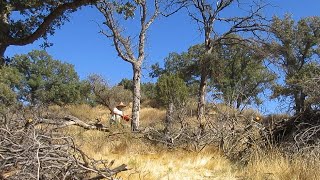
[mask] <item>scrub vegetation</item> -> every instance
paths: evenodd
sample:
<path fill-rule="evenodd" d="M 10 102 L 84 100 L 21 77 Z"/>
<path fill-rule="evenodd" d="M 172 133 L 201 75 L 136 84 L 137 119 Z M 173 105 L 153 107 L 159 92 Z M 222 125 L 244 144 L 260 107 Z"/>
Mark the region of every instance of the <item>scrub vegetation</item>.
<path fill-rule="evenodd" d="M 289 14 L 282 17 L 275 16 L 269 19 L 263 13 L 269 5 L 264 2 L 243 3 L 235 0 L 208 1 L 204 0 L 154 1 L 137 0 L 133 1 L 81 0 L 34 0 L 30 1 L 0 1 L 0 179 L 84 179 L 88 180 L 111 179 L 248 179 L 256 180 L 319 179 L 320 175 L 320 63 L 320 17 L 314 16 L 295 20 Z M 4 57 L 5 52 L 9 46 L 23 46 L 42 38 L 44 40 L 43 47 L 50 47 L 47 37 L 54 34 L 69 18 L 71 13 L 84 6 L 92 6 L 102 14 L 104 23 L 100 25 L 102 35 L 111 41 L 119 57 L 132 65 L 132 79 L 122 79 L 117 85 L 112 85 L 102 76 L 95 73 L 81 80 L 73 65 L 56 59 L 44 50 L 34 50 L 26 54 L 17 54 L 12 57 Z M 204 37 L 204 41 L 199 44 L 192 44 L 186 52 L 172 52 L 160 63 L 152 64 L 148 74 L 155 82 L 141 82 L 142 68 L 146 55 L 149 28 L 160 17 L 174 16 L 178 11 L 189 15 Z M 259 110 L 263 102 L 272 99 L 287 109 L 280 114 L 265 114 Z M 119 102 L 126 104 L 124 112 L 127 118 L 114 126 L 109 123 L 112 111 Z M 137 23 L 138 32 L 137 36 L 128 36 L 130 28 L 125 28 L 128 23 Z M 228 15 L 228 9 L 239 13 Z M 217 29 L 219 23 L 225 26 L 222 30 Z"/>

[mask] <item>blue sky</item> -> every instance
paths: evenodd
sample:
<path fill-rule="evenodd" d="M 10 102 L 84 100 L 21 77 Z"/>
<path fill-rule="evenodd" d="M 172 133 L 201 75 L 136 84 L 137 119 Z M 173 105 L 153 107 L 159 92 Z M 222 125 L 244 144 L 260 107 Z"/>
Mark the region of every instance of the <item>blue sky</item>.
<path fill-rule="evenodd" d="M 81 78 L 85 78 L 90 74 L 95 73 L 99 74 L 106 78 L 111 84 L 115 84 L 123 78 L 127 78 L 131 79 L 132 75 L 132 66 L 118 58 L 110 40 L 98 33 L 100 29 L 97 23 L 103 22 L 103 17 L 95 8 L 85 7 L 71 15 L 70 22 L 67 22 L 61 29 L 57 30 L 54 36 L 49 37 L 49 41 L 55 45 L 46 50 L 56 59 L 61 60 L 75 65 L 75 69 L 79 74 Z M 144 64 L 143 79 L 144 82 L 153 80 L 147 76 L 151 65 L 157 62 L 162 62 L 165 57 L 171 52 L 179 52 L 186 51 L 192 45 L 203 42 L 203 35 L 198 31 L 196 23 L 183 11 L 172 16 L 167 18 L 162 17 L 154 23 L 148 33 L 147 44 L 146 48 L 147 58 Z M 292 0 L 271 0 L 269 1 L 273 6 L 266 9 L 266 14 L 269 16 L 275 15 L 282 16 L 286 13 L 291 13 L 294 19 L 299 19 L 308 16 L 319 16 L 320 0 L 306 0 L 302 1 Z M 5 55 L 10 57 L 16 54 L 20 54 L 27 53 L 34 49 L 40 49 L 39 45 L 43 41 L 39 40 L 33 44 L 21 47 L 16 46 L 12 46 L 8 48 Z M 129 29 L 135 27 L 125 27 Z M 269 107 L 266 111 L 271 111 Z"/>

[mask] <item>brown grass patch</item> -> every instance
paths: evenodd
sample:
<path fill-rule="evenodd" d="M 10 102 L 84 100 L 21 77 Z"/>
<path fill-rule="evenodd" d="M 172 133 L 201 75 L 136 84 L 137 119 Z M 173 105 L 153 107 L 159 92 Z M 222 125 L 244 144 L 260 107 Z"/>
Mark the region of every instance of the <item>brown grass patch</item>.
<path fill-rule="evenodd" d="M 300 156 L 289 157 L 282 154 L 277 151 L 267 152 L 256 152 L 246 166 L 239 165 L 230 161 L 215 149 L 207 149 L 198 153 L 182 151 L 183 150 L 171 150 L 164 147 L 160 147 L 143 140 L 139 135 L 130 133 L 130 128 L 114 128 L 111 133 L 117 134 L 110 136 L 110 133 L 90 130 L 86 131 L 77 127 L 68 127 L 63 130 L 75 138 L 75 142 L 91 157 L 98 159 L 116 160 L 115 165 L 119 165 L 123 163 L 127 164 L 131 170 L 118 174 L 124 179 L 139 179 L 152 180 L 156 179 L 163 180 L 171 179 L 176 180 L 185 179 L 183 180 L 222 179 L 227 180 L 232 179 L 271 180 L 295 180 L 312 179 L 317 180 L 320 176 L 320 170 L 319 172 L 320 162 L 318 158 L 311 161 Z M 103 123 L 107 123 L 109 110 L 101 107 L 93 107 L 82 105 L 80 106 L 68 106 L 62 111 L 67 111 L 73 115 L 83 119 L 91 120 L 100 117 Z M 165 116 L 165 111 L 149 107 L 141 109 L 141 125 L 145 127 L 159 125 Z M 126 114 L 131 114 L 129 106 L 125 111 Z M 57 111 L 61 111 L 61 109 L 54 107 Z M 248 112 L 249 115 L 254 114 L 254 112 Z M 226 112 L 229 109 L 225 108 Z"/>

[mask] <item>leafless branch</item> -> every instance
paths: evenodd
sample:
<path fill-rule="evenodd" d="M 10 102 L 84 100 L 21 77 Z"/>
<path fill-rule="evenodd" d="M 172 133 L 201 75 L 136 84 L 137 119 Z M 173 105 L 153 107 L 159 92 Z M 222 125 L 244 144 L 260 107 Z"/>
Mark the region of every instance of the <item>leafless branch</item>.
<path fill-rule="evenodd" d="M 0 176 L 4 179 L 60 179 L 101 179 L 105 178 L 110 179 L 119 172 L 128 170 L 124 164 L 114 168 L 110 167 L 113 165 L 113 161 L 109 162 L 105 160 L 95 160 L 89 157 L 76 146 L 71 137 L 64 136 L 56 131 L 41 127 L 37 127 L 33 124 L 25 128 L 24 122 L 27 120 L 21 119 L 11 119 L 10 123 L 6 125 L 0 124 Z"/>

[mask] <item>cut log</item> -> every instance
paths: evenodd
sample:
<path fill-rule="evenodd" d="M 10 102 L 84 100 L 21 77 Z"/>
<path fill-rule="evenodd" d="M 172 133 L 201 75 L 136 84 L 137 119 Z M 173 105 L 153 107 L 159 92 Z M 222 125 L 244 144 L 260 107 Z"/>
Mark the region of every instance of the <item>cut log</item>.
<path fill-rule="evenodd" d="M 69 115 L 68 115 L 63 118 L 56 119 L 52 119 L 42 118 L 38 119 L 37 124 L 48 124 L 57 126 L 57 128 L 62 128 L 64 127 L 73 125 L 81 127 L 88 130 L 97 130 L 102 131 L 109 132 L 109 128 L 100 123 L 87 123 L 83 121 L 76 117 Z"/>

